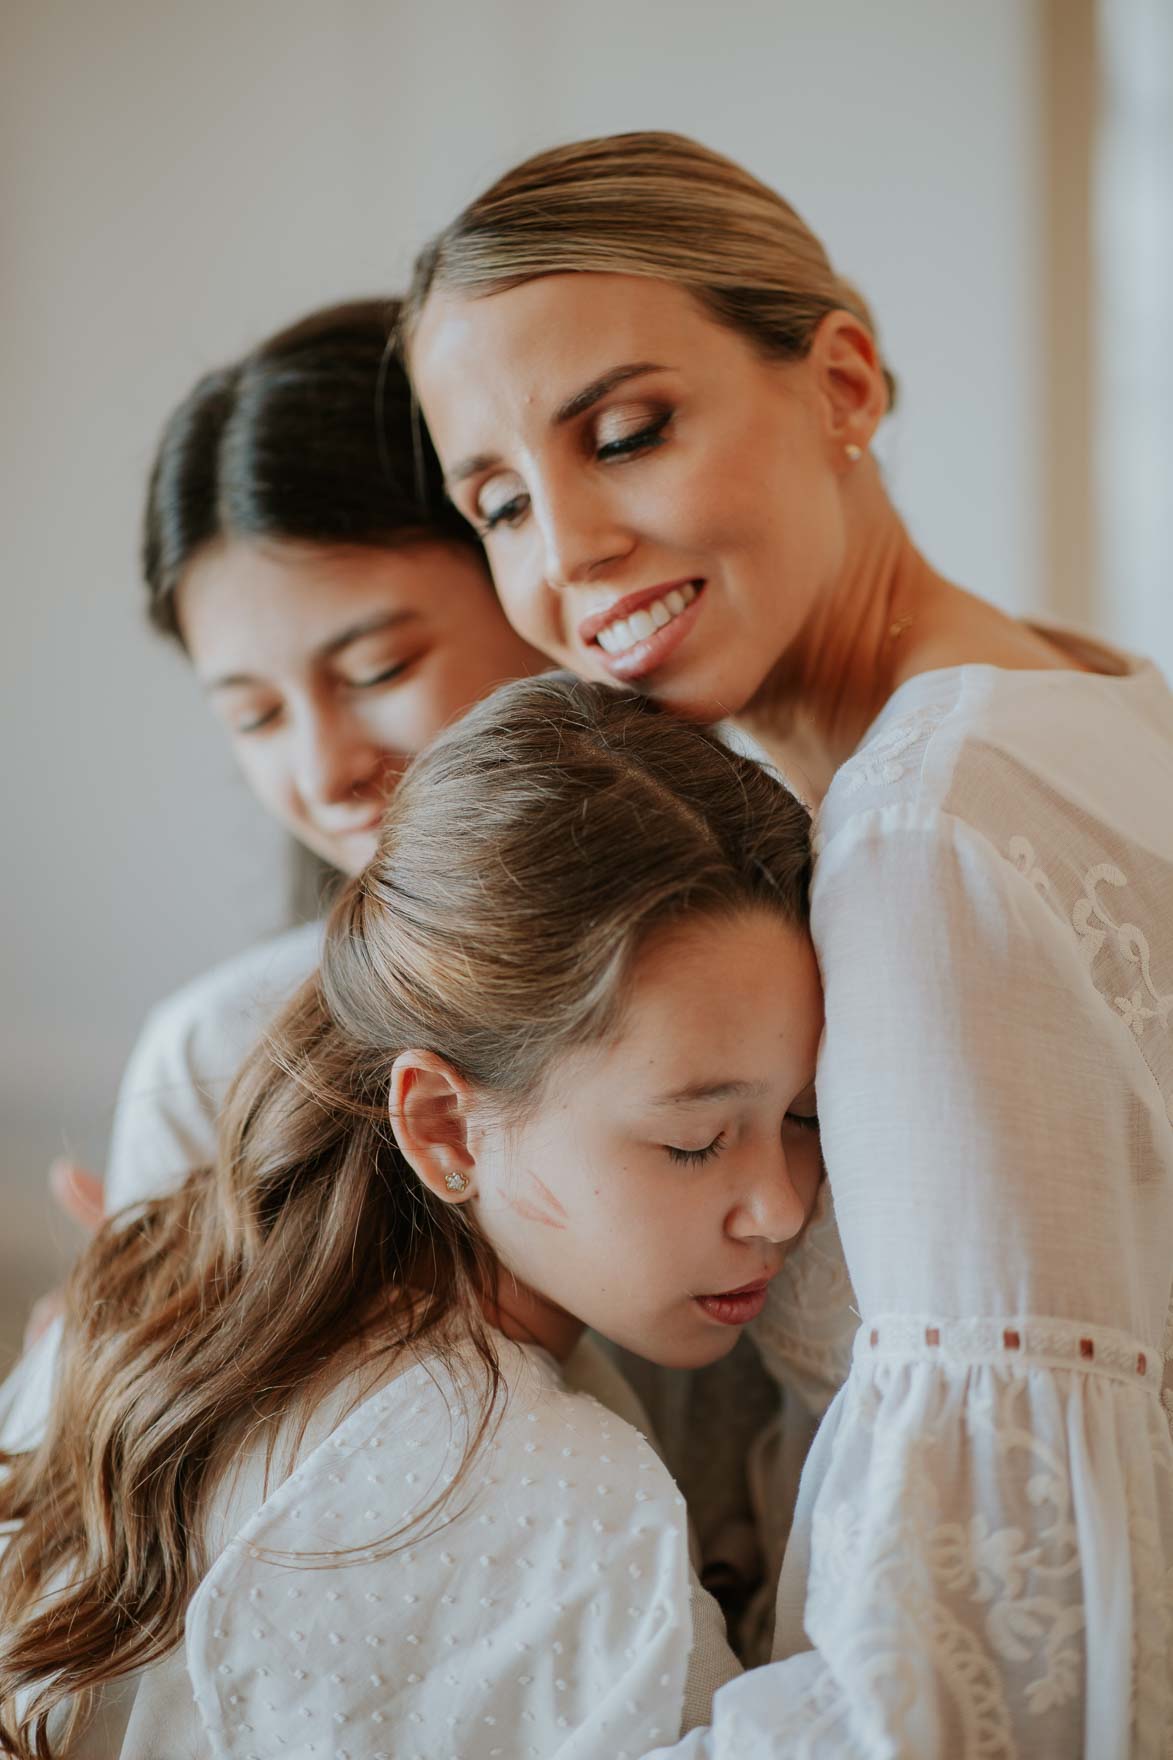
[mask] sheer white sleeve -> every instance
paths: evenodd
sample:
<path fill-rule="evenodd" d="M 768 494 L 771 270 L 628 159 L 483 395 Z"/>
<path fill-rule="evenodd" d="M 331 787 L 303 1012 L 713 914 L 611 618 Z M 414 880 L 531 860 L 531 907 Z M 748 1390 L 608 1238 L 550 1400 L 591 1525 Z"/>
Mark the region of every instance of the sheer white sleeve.
<path fill-rule="evenodd" d="M 818 1079 L 824 1146 L 843 1246 L 861 1318 L 848 1381 L 832 1405 L 808 1459 L 780 1587 L 773 1662 L 719 1692 L 712 1725 L 671 1750 L 681 1760 L 754 1760 L 785 1756 L 1097 1760 L 1127 1755 L 1146 1760 L 1173 1753 L 1173 1446 L 1161 1385 L 1173 1263 L 1173 1159 L 1168 1102 L 1148 1048 L 1173 978 L 1153 970 L 1148 943 L 1133 923 L 1061 907 L 1024 838 L 1002 850 L 964 821 L 905 801 L 850 817 L 819 857 L 814 924 L 827 987 L 827 1037 Z"/>

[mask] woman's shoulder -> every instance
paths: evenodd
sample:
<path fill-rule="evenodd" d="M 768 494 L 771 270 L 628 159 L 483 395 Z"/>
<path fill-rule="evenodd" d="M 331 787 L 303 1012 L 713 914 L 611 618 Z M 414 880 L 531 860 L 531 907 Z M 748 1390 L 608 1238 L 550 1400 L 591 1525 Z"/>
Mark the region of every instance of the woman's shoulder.
<path fill-rule="evenodd" d="M 346 1723 L 354 1753 L 448 1751 L 453 1740 L 484 1742 L 486 1727 L 498 1726 L 506 1753 L 529 1722 L 536 1753 L 554 1752 L 553 1732 L 592 1722 L 626 1675 L 628 1709 L 615 1705 L 614 1747 L 638 1753 L 676 1735 L 655 1713 L 680 1702 L 689 1646 L 687 1530 L 683 1499 L 643 1436 L 589 1396 L 570 1390 L 545 1354 L 500 1342 L 501 1387 L 489 1399 L 475 1353 L 429 1354 L 363 1401 L 314 1448 L 222 1551 L 193 1600 L 187 1623 L 188 1664 L 204 1725 L 226 1755 L 250 1751 L 237 1732 L 250 1723 L 295 1748 L 311 1730 L 335 1737 Z"/>
<path fill-rule="evenodd" d="M 842 833 L 865 829 L 870 837 L 917 827 L 923 836 L 949 838 L 960 823 L 986 838 L 996 853 L 1018 866 L 1025 845 L 1061 846 L 1072 861 L 1111 843 L 1120 852 L 1135 842 L 1151 849 L 1154 826 L 1168 821 L 1167 803 L 1173 792 L 1173 698 L 1155 668 L 1118 655 L 1114 671 L 1014 671 L 982 665 L 962 666 L 913 678 L 897 691 L 856 750 L 835 775 L 819 814 L 815 847 L 821 852 Z M 1108 663 L 1112 651 L 1096 649 Z"/>

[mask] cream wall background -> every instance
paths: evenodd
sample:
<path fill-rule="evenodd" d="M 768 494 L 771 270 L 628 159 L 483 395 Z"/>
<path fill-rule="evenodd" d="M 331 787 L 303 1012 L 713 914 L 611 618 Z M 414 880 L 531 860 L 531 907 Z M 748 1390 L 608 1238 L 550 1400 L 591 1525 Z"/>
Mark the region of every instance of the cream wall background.
<path fill-rule="evenodd" d="M 161 417 L 197 374 L 317 302 L 399 286 L 416 244 L 497 170 L 554 139 L 635 126 L 681 128 L 738 157 L 789 195 L 872 299 L 903 399 L 884 446 L 897 496 L 931 556 L 973 587 L 1018 610 L 1046 604 L 1040 522 L 1042 215 L 1040 9 L 1032 0 L 598 0 L 586 7 L 557 0 L 332 0 L 203 0 L 197 7 L 144 0 L 7 0 L 0 57 L 0 172 L 5 197 L 0 332 L 3 414 L 3 1033 L 0 1078 L 5 1186 L 0 1238 L 0 1308 L 10 1319 L 73 1249 L 68 1229 L 50 1218 L 40 1187 L 47 1158 L 64 1149 L 101 1160 L 120 1068 L 150 1001 L 284 921 L 289 856 L 281 838 L 254 812 L 181 661 L 142 628 L 135 551 L 143 479 Z"/>

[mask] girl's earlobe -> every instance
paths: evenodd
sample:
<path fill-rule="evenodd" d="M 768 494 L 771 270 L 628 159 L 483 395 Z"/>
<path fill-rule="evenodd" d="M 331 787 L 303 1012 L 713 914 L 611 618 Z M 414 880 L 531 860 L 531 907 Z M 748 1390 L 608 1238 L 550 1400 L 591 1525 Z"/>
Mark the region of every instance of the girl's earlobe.
<path fill-rule="evenodd" d="M 389 1103 L 390 1121 L 401 1152 L 423 1184 L 445 1203 L 460 1203 L 472 1196 L 472 1177 L 476 1167 L 468 1142 L 469 1091 L 467 1083 L 445 1060 L 426 1050 L 412 1050 L 401 1053 L 392 1067 Z"/>

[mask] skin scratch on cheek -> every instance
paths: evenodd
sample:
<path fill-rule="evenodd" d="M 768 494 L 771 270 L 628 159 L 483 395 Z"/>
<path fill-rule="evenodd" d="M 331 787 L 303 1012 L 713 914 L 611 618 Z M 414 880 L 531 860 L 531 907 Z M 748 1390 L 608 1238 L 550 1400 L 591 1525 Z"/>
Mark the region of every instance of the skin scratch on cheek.
<path fill-rule="evenodd" d="M 535 1204 L 528 1198 L 520 1196 L 510 1197 L 507 1201 L 514 1211 L 525 1219 L 558 1229 L 564 1229 L 566 1225 L 566 1211 L 556 1196 L 537 1175 L 531 1172 L 526 1176 L 538 1195 L 540 1202 Z"/>

